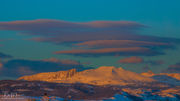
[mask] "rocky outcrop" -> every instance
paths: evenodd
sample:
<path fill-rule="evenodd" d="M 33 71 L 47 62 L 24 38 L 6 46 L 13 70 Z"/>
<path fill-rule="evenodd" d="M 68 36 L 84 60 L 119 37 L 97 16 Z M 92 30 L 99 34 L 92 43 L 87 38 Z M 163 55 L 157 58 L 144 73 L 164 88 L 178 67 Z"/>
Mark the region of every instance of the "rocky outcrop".
<path fill-rule="evenodd" d="M 72 70 L 64 71 L 53 72 L 41 73 L 37 74 L 28 76 L 24 76 L 17 79 L 19 80 L 23 80 L 32 81 L 55 81 L 62 80 L 66 80 L 70 78 L 76 74 L 77 73 L 76 69 L 70 69 Z"/>

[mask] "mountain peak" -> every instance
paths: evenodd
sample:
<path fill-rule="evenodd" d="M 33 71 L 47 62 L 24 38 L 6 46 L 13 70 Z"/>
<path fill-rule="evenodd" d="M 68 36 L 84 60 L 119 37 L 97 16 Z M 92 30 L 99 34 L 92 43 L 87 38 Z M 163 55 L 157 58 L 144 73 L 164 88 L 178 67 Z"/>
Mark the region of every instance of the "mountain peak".
<path fill-rule="evenodd" d="M 148 70 L 147 73 L 154 74 L 151 70 Z"/>
<path fill-rule="evenodd" d="M 96 69 L 107 69 L 105 70 L 109 69 L 108 70 L 116 69 L 116 67 L 112 66 L 102 66 Z"/>
<path fill-rule="evenodd" d="M 121 67 L 120 67 L 117 69 L 123 71 L 125 70 Z"/>
<path fill-rule="evenodd" d="M 146 71 L 148 72 L 144 72 L 140 74 L 146 77 L 151 77 L 157 75 L 150 70 Z"/>
<path fill-rule="evenodd" d="M 123 71 L 125 70 L 121 67 L 118 68 L 113 66 L 102 66 L 94 70 L 107 71 Z"/>

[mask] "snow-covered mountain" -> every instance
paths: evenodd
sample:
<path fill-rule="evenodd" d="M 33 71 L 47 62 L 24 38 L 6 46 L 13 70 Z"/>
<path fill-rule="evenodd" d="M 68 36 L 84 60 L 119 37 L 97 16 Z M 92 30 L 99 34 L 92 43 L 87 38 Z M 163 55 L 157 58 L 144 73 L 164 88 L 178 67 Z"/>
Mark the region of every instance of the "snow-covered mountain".
<path fill-rule="evenodd" d="M 154 82 L 155 80 L 151 78 L 143 76 L 140 74 L 133 72 L 125 70 L 122 68 L 110 67 L 104 66 L 96 69 L 87 70 L 79 72 L 75 72 L 77 71 L 74 69 L 68 71 L 64 71 L 45 73 L 41 73 L 29 76 L 20 77 L 18 80 L 23 80 L 32 81 L 36 80 L 41 81 L 55 82 L 60 83 L 84 83 L 98 85 L 124 85 L 138 83 L 145 83 Z"/>
<path fill-rule="evenodd" d="M 81 99 L 85 96 L 87 97 L 83 99 L 93 99 L 93 98 L 110 101 L 120 101 L 118 100 L 127 101 L 144 101 L 148 100 L 163 101 L 165 100 L 170 101 L 176 101 L 180 100 L 180 74 L 176 73 L 164 73 L 156 74 L 151 71 L 145 72 L 140 74 L 126 70 L 122 68 L 118 68 L 111 66 L 103 66 L 96 69 L 92 69 L 86 70 L 79 72 L 76 71 L 76 69 L 72 69 L 67 71 L 62 71 L 54 72 L 42 73 L 26 76 L 21 77 L 17 80 L 19 81 L 23 80 L 29 82 L 41 81 L 45 81 L 50 83 L 61 84 L 67 89 L 63 90 L 71 93 L 71 94 L 75 96 L 79 99 Z M 58 90 L 53 90 L 51 94 L 57 94 L 53 92 Z M 64 96 L 66 96 L 60 93 L 59 97 Z M 47 89 L 55 89 L 50 86 L 51 87 Z M 63 88 L 59 88 L 60 90 L 64 89 L 64 87 Z M 75 86 L 72 85 L 77 85 Z M 79 85 L 78 87 L 76 86 Z M 95 88 L 96 85 L 96 90 Z M 114 97 L 112 96 L 115 95 Z"/>
<path fill-rule="evenodd" d="M 152 78 L 153 79 L 159 82 L 167 83 L 168 84 L 180 86 L 180 74 L 178 73 L 164 73 L 156 74 L 151 71 L 146 72 L 142 73 L 141 74 L 141 75 Z"/>

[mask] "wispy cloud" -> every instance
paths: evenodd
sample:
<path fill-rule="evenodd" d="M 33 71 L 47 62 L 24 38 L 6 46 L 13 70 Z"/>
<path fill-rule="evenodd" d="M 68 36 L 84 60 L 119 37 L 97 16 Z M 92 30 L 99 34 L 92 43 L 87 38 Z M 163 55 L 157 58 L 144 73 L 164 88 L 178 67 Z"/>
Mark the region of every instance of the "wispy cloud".
<path fill-rule="evenodd" d="M 0 62 L 0 71 L 1 71 L 3 67 L 3 63 Z"/>
<path fill-rule="evenodd" d="M 149 46 L 153 47 L 158 46 L 167 47 L 172 45 L 169 43 L 163 42 L 165 43 L 161 42 L 156 42 L 144 41 L 128 40 L 95 40 L 93 41 L 86 41 L 81 43 L 75 44 L 78 46 L 83 46 L 93 48 L 105 48 L 110 47 L 108 48 L 119 47 L 151 47 Z"/>
<path fill-rule="evenodd" d="M 162 60 L 151 60 L 144 62 L 147 63 L 153 66 L 165 64 L 166 63 Z"/>
<path fill-rule="evenodd" d="M 126 56 L 131 55 L 153 55 L 162 54 L 157 52 L 156 52 L 147 48 L 139 47 L 129 47 L 125 48 L 110 48 L 94 49 L 84 49 L 74 50 L 70 50 L 58 51 L 54 53 L 57 54 L 68 54 L 80 56 L 95 56 L 110 55 L 119 55 L 121 56 L 128 55 Z"/>
<path fill-rule="evenodd" d="M 81 66 L 81 63 L 77 61 L 73 60 L 69 60 L 65 59 L 61 60 L 56 58 L 50 58 L 48 59 L 44 59 L 43 61 L 47 62 L 51 62 L 58 63 L 64 65 L 73 65 L 71 66 L 75 65 L 73 66 L 79 66 L 77 65 Z"/>
<path fill-rule="evenodd" d="M 177 64 L 171 65 L 165 70 L 163 70 L 163 72 L 174 73 L 180 73 L 180 63 L 175 63 Z"/>
<path fill-rule="evenodd" d="M 125 58 L 119 60 L 118 63 L 128 64 L 132 64 L 143 63 L 144 61 L 144 59 L 140 57 L 136 56 L 134 56 Z"/>
<path fill-rule="evenodd" d="M 170 38 L 166 38 L 146 35 L 138 34 L 141 29 L 146 28 L 148 27 L 144 25 L 136 22 L 128 21 L 104 21 L 82 22 L 70 22 L 57 20 L 39 19 L 41 20 L 20 21 L 4 22 L 0 22 L 0 30 L 9 30 L 18 31 L 24 34 L 34 35 L 34 38 L 28 39 L 31 40 L 43 42 L 48 42 L 58 44 L 67 43 L 71 43 L 77 49 L 73 50 L 61 51 L 55 52 L 58 54 L 66 54 L 77 55 L 81 56 L 82 53 L 83 57 L 86 54 L 94 56 L 97 55 L 108 55 L 112 54 L 113 55 L 118 53 L 118 54 L 122 55 L 127 53 L 130 54 L 135 54 L 137 53 L 141 55 L 158 55 L 162 53 L 161 49 L 172 47 L 173 47 L 174 43 L 179 42 L 179 39 Z M 138 53 L 135 49 L 135 52 L 128 50 L 128 52 L 123 51 L 125 48 L 134 49 L 134 47 L 138 47 L 138 49 L 143 49 L 142 50 L 144 51 L 140 54 L 141 50 Z M 87 48 L 81 50 L 78 48 Z"/>
<path fill-rule="evenodd" d="M 164 64 L 164 61 L 160 60 L 145 60 L 144 58 L 137 56 L 133 56 L 129 57 L 126 57 L 119 60 L 118 59 L 118 63 L 125 64 L 144 64 L 153 66 L 157 65 L 161 65 Z"/>

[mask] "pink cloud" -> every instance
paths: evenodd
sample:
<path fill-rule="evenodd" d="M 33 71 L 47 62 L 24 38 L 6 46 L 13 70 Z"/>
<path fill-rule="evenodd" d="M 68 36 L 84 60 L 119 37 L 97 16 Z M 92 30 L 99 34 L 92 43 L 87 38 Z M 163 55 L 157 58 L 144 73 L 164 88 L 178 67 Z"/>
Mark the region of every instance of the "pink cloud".
<path fill-rule="evenodd" d="M 111 54 L 118 55 L 116 54 L 123 55 L 130 55 L 134 54 L 138 55 L 136 54 L 141 55 L 151 55 L 153 53 L 150 49 L 141 47 L 130 47 L 126 48 L 111 48 L 95 49 L 86 49 L 72 50 L 58 51 L 54 53 L 57 54 L 64 54 L 79 55 L 81 56 L 86 55 L 106 55 L 110 54 L 113 55 Z"/>
<path fill-rule="evenodd" d="M 95 40 L 93 41 L 86 41 L 81 43 L 75 44 L 78 46 L 94 47 L 99 47 L 97 48 L 104 47 L 131 47 L 146 46 L 170 46 L 170 45 L 169 43 L 155 42 L 144 41 L 128 40 Z"/>
<path fill-rule="evenodd" d="M 163 70 L 163 72 L 172 73 L 180 73 L 180 62 L 177 63 L 172 65 L 170 65 L 167 69 Z"/>
<path fill-rule="evenodd" d="M 1 64 L 0 62 L 0 70 L 2 70 L 3 66 L 2 62 Z"/>
<path fill-rule="evenodd" d="M 77 52 L 83 52 L 83 54 L 101 54 L 105 55 L 106 53 L 109 54 L 120 53 L 124 53 L 124 54 L 128 53 L 131 54 L 138 53 L 136 52 L 125 52 L 119 51 L 123 48 L 128 48 L 141 47 L 142 49 L 147 48 L 146 52 L 140 53 L 137 54 L 141 54 L 148 55 L 150 54 L 157 55 L 164 52 L 160 49 L 163 49 L 173 47 L 174 43 L 180 42 L 179 41 L 179 39 L 169 38 L 158 37 L 139 34 L 140 29 L 144 28 L 148 28 L 144 25 L 136 22 L 128 21 L 103 21 L 81 22 L 71 22 L 58 20 L 40 19 L 39 20 L 19 21 L 4 22 L 0 22 L 0 30 L 9 30 L 21 32 L 23 34 L 33 35 L 33 38 L 29 39 L 35 41 L 53 43 L 58 45 L 59 44 L 67 43 L 71 44 L 71 45 L 76 43 L 76 48 L 81 48 L 85 46 L 86 47 L 91 48 L 93 49 L 85 50 L 72 50 L 66 51 L 62 54 L 81 54 Z M 59 52 L 56 52 L 61 55 L 63 51 Z M 153 47 L 155 46 L 156 48 Z M 117 49 L 112 49 L 115 48 Z M 116 50 L 118 51 L 113 51 Z M 66 53 L 69 52 L 71 53 Z"/>
<path fill-rule="evenodd" d="M 23 34 L 37 35 L 39 38 L 36 37 L 31 40 L 50 42 L 55 43 L 72 42 L 76 42 L 93 40 L 112 39 L 121 39 L 123 38 L 128 39 L 126 38 L 130 39 L 134 38 L 135 35 L 128 35 L 131 34 L 135 34 L 138 29 L 145 27 L 144 25 L 135 22 L 129 21 L 103 21 L 83 22 L 71 22 L 56 20 L 41 19 L 37 20 L 21 21 L 4 22 L 0 22 L 0 30 L 10 30 L 23 32 Z"/>
<path fill-rule="evenodd" d="M 125 64 L 134 63 L 132 64 L 137 63 L 143 63 L 144 62 L 143 58 L 135 56 L 131 56 L 133 57 L 129 57 L 121 59 L 117 62 Z"/>
<path fill-rule="evenodd" d="M 48 58 L 50 59 L 45 59 L 42 61 L 51 62 L 60 63 L 66 65 L 81 65 L 80 62 L 73 60 L 66 60 L 68 59 L 64 60 L 65 59 L 61 60 L 56 58 Z"/>

